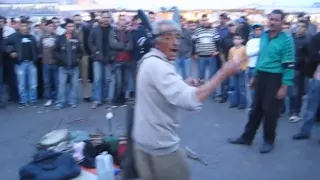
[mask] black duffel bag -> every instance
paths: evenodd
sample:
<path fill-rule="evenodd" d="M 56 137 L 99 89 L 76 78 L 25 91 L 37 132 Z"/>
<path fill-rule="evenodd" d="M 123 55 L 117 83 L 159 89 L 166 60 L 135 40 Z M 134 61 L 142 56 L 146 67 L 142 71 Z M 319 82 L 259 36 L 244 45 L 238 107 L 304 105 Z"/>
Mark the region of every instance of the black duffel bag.
<path fill-rule="evenodd" d="M 131 103 L 126 107 L 128 108 L 127 113 L 127 127 L 126 125 L 127 131 L 127 145 L 126 150 L 122 158 L 121 159 L 120 167 L 123 171 L 123 180 L 128 180 L 135 179 L 139 178 L 138 175 L 137 171 L 135 167 L 135 162 L 133 152 L 133 147 L 132 132 L 134 120 L 134 105 L 135 104 Z"/>

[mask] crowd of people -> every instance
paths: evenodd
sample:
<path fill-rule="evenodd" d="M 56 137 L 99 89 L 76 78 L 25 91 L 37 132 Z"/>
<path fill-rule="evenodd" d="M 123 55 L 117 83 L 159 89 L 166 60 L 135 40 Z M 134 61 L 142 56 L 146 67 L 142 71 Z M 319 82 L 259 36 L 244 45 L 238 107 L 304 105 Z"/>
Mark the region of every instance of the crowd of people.
<path fill-rule="evenodd" d="M 83 21 L 81 16 L 76 14 L 62 25 L 57 17 L 50 19 L 43 18 L 40 23 L 31 23 L 27 17 L 21 17 L 19 22 L 13 21 L 8 25 L 5 17 L 0 17 L 0 50 L 1 54 L 0 65 L 0 107 L 4 108 L 6 104 L 4 94 L 8 94 L 11 101 L 18 101 L 20 109 L 32 106 L 41 98 L 47 99 L 44 106 L 50 106 L 55 105 L 56 110 L 67 106 L 76 107 L 80 99 L 92 104 L 93 110 L 104 104 L 111 106 L 123 106 L 127 101 L 135 98 L 135 83 L 138 61 L 153 47 L 153 39 L 147 29 L 140 20 L 139 16 L 135 16 L 129 21 L 127 15 L 119 15 L 118 19 L 113 21 L 111 12 L 102 12 L 99 18 L 94 17 L 89 21 Z M 220 25 L 213 27 L 205 13 L 198 22 L 185 21 L 184 17 L 180 17 L 181 31 L 179 35 L 179 47 L 172 50 L 176 54 L 175 65 L 177 72 L 186 80 L 191 77 L 192 65 L 196 64 L 198 73 L 197 78 L 204 81 L 216 74 L 223 64 L 229 61 L 243 61 L 239 71 L 226 80 L 211 94 L 212 98 L 222 103 L 228 102 L 230 108 L 255 110 L 241 138 L 229 140 L 233 143 L 250 143 L 262 116 L 269 118 L 268 122 L 273 122 L 266 126 L 266 137 L 269 144 L 273 144 L 275 133 L 276 119 L 283 111 L 285 104 L 281 102 L 264 99 L 270 96 L 279 96 L 279 99 L 289 98 L 290 122 L 298 122 L 302 117 L 306 122 L 300 133 L 293 137 L 297 139 L 309 138 L 313 120 L 316 116 L 318 105 L 318 92 L 320 68 L 317 69 L 318 57 L 318 39 L 316 26 L 310 22 L 310 18 L 306 14 L 301 13 L 295 26 L 284 22 L 284 15 L 279 12 L 280 19 L 269 17 L 269 24 L 267 28 L 260 24 L 250 24 L 245 16 L 235 20 L 230 19 L 226 13 L 220 14 Z M 258 77 L 264 79 L 258 85 L 261 90 L 252 89 L 253 84 L 257 84 L 254 80 Z M 156 21 L 156 13 L 150 11 L 148 15 L 151 24 Z M 271 38 L 267 35 L 273 29 L 282 31 Z M 303 98 L 307 97 L 306 110 L 301 114 Z M 259 108 L 254 102 L 255 97 L 259 99 Z M 79 87 L 82 91 L 80 98 L 78 92 Z M 279 112 L 275 103 L 281 106 Z M 267 73 L 256 73 L 260 70 Z M 256 68 L 262 65 L 262 69 Z M 206 76 L 208 70 L 209 77 Z"/>
<path fill-rule="evenodd" d="M 115 22 L 110 12 L 102 12 L 100 18 L 93 17 L 90 21 L 83 21 L 80 15 L 75 15 L 61 24 L 59 18 L 43 19 L 40 23 L 32 24 L 27 17 L 21 17 L 19 22 L 14 22 L 8 25 L 5 17 L 0 17 L 0 107 L 5 109 L 6 99 L 19 102 L 19 107 L 24 108 L 35 105 L 40 98 L 45 98 L 45 107 L 54 106 L 58 110 L 69 106 L 75 109 L 80 99 L 92 104 L 92 110 L 104 105 L 111 106 L 120 106 L 131 100 L 136 98 L 133 133 L 135 148 L 134 153 L 139 173 L 145 179 L 189 179 L 188 170 L 179 150 L 179 138 L 176 132 L 177 120 L 176 114 L 179 108 L 194 110 L 200 109 L 203 102 L 209 97 L 221 103 L 228 103 L 230 108 L 249 111 L 249 119 L 241 136 L 227 140 L 232 144 L 250 145 L 262 120 L 264 142 L 260 149 L 260 153 L 270 153 L 273 149 L 276 136 L 277 118 L 286 110 L 284 99 L 289 99 L 289 122 L 304 121 L 300 131 L 292 137 L 296 140 L 310 138 L 312 126 L 319 108 L 320 89 L 320 33 L 307 15 L 303 13 L 299 14 L 297 23 L 293 25 L 285 22 L 285 14 L 280 10 L 274 10 L 268 16 L 269 23 L 266 27 L 261 24 L 250 24 L 244 16 L 232 21 L 226 13 L 220 14 L 220 24 L 214 28 L 205 14 L 199 19 L 199 23 L 186 21 L 183 16 L 174 22 L 169 20 L 156 21 L 156 13 L 148 12 L 149 23 L 155 26 L 151 32 L 137 14 L 128 22 L 128 16 L 121 14 Z M 192 77 L 192 69 L 197 69 L 197 77 Z M 179 166 L 180 171 L 166 166 L 171 166 Z M 157 173 L 150 170 L 156 164 Z M 78 88 L 83 92 L 79 98 Z M 301 111 L 303 102 L 305 102 L 305 109 Z M 3 96 L 8 93 L 8 98 Z"/>
<path fill-rule="evenodd" d="M 244 17 L 231 22 L 225 13 L 220 15 L 220 26 L 212 28 L 206 15 L 201 16 L 200 25 L 194 29 L 184 27 L 183 18 L 181 28 L 171 21 L 165 21 L 156 22 L 152 33 L 156 36 L 153 48 L 140 61 L 136 84 L 136 96 L 132 135 L 134 159 L 138 173 L 142 179 L 148 180 L 157 179 L 190 179 L 189 169 L 183 153 L 180 149 L 180 139 L 176 129 L 179 124 L 177 113 L 182 109 L 189 110 L 199 110 L 206 99 L 216 98 L 221 103 L 228 102 L 230 108 L 249 109 L 248 121 L 240 137 L 227 139 L 230 144 L 251 146 L 259 126 L 263 121 L 263 143 L 258 151 L 263 154 L 271 152 L 275 146 L 277 121 L 284 105 L 284 100 L 289 96 L 290 104 L 290 122 L 295 122 L 299 120 L 305 77 L 310 81 L 307 93 L 306 107 L 301 114 L 304 121 L 300 132 L 293 136 L 293 140 L 310 138 L 311 128 L 318 108 L 319 98 L 319 91 L 318 87 L 320 67 L 319 62 L 319 33 L 316 34 L 315 28 L 304 14 L 300 15 L 295 29 L 291 32 L 284 30 L 285 20 L 285 13 L 280 10 L 273 10 L 268 16 L 269 23 L 267 27 L 257 24 L 248 25 Z M 190 76 L 188 68 L 190 59 L 197 62 L 198 70 L 198 79 Z M 209 78 L 205 78 L 205 69 L 209 69 Z M 254 32 L 250 37 L 250 26 Z M 171 64 L 172 60 L 176 63 L 176 68 Z M 199 78 L 207 80 L 202 83 Z M 181 72 L 182 76 L 177 73 L 177 69 Z"/>

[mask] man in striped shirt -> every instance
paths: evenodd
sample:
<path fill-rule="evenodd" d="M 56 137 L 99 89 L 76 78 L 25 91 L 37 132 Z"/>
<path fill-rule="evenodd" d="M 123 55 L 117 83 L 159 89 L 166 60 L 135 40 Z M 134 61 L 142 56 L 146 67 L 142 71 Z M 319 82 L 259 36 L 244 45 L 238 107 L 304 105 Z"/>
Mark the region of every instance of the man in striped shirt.
<path fill-rule="evenodd" d="M 210 77 L 211 77 L 215 74 L 218 69 L 218 65 L 217 58 L 216 58 L 219 54 L 218 47 L 218 43 L 220 39 L 220 37 L 218 31 L 214 28 L 212 28 L 208 18 L 206 14 L 203 14 L 201 20 L 201 26 L 196 29 L 195 30 L 193 35 L 192 38 L 194 45 L 193 51 L 193 55 L 195 60 L 198 60 L 198 73 L 200 79 L 205 79 L 205 76 L 206 68 L 208 68 L 210 73 Z"/>

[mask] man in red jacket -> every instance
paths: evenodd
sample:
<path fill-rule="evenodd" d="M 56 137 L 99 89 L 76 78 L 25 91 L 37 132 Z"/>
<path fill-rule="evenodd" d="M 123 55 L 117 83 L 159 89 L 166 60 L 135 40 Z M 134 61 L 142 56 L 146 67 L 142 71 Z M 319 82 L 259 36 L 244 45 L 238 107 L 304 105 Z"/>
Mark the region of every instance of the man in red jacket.
<path fill-rule="evenodd" d="M 125 45 L 122 49 L 118 49 L 116 50 L 115 59 L 115 72 L 116 84 L 115 99 L 115 103 L 119 105 L 123 105 L 125 101 L 125 98 L 128 97 L 129 92 L 128 91 L 129 83 L 133 82 L 134 81 L 129 81 L 133 76 L 131 64 L 132 64 L 132 58 L 131 51 L 133 46 L 132 45 L 132 40 L 131 31 L 127 31 L 127 20 L 125 15 L 119 15 L 118 21 L 117 24 L 117 29 L 115 30 L 116 38 L 120 43 Z"/>

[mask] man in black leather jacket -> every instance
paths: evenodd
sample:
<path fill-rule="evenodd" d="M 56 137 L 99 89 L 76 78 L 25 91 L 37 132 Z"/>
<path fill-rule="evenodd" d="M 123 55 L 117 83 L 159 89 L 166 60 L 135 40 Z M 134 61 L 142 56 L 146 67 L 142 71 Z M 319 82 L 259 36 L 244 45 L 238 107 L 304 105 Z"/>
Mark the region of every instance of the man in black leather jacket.
<path fill-rule="evenodd" d="M 66 22 L 66 32 L 62 35 L 57 38 L 54 51 L 54 56 L 57 60 L 59 68 L 59 86 L 57 102 L 56 107 L 58 109 L 63 108 L 67 102 L 71 107 L 75 108 L 77 103 L 77 93 L 79 73 L 79 61 L 82 56 L 82 53 L 79 39 L 74 33 L 75 25 L 71 19 Z M 68 78 L 69 80 L 70 87 L 68 95 L 68 103 L 66 97 L 67 82 Z"/>
<path fill-rule="evenodd" d="M 302 119 L 304 122 L 299 132 L 292 137 L 294 140 L 298 140 L 309 139 L 311 136 L 311 132 L 317 113 L 320 103 L 320 57 L 319 53 L 320 49 L 320 34 L 319 32 L 311 38 L 308 50 L 308 58 L 303 69 L 303 71 L 306 77 L 310 78 L 310 81 L 308 89 L 307 97 L 305 105 L 305 108 L 302 115 Z"/>
<path fill-rule="evenodd" d="M 9 55 L 12 61 L 14 61 L 15 71 L 16 77 L 17 77 L 20 106 L 20 108 L 24 108 L 30 103 L 31 105 L 35 103 L 37 99 L 37 88 L 38 84 L 37 73 L 37 69 L 35 65 L 37 63 L 38 57 L 37 43 L 34 37 L 30 34 L 29 27 L 29 22 L 24 19 L 20 21 L 19 29 L 20 30 L 9 36 L 6 40 L 6 51 Z"/>
<path fill-rule="evenodd" d="M 308 57 L 308 48 L 310 36 L 307 35 L 307 31 L 308 23 L 305 21 L 302 21 L 298 22 L 296 31 L 293 35 L 295 41 L 296 51 L 295 77 L 295 82 L 294 86 L 290 87 L 290 115 L 289 122 L 297 122 L 301 119 L 299 115 L 302 107 L 302 100 L 304 92 L 305 86 L 305 78 L 304 71 L 306 60 Z"/>

